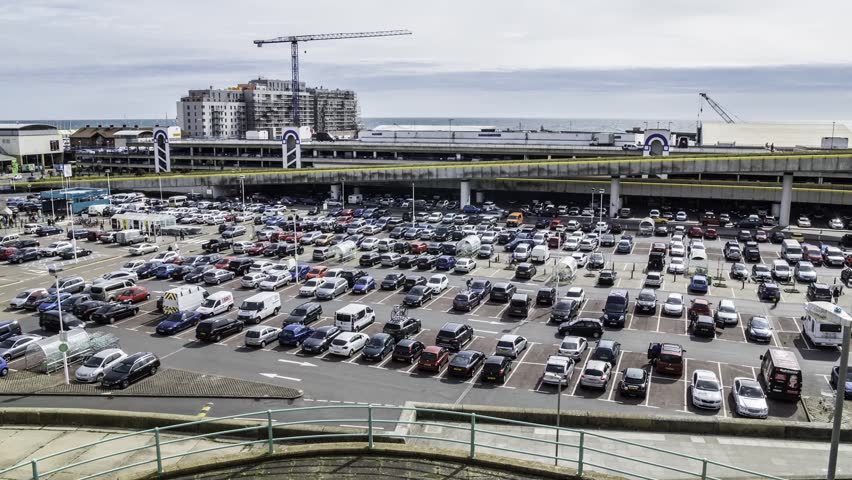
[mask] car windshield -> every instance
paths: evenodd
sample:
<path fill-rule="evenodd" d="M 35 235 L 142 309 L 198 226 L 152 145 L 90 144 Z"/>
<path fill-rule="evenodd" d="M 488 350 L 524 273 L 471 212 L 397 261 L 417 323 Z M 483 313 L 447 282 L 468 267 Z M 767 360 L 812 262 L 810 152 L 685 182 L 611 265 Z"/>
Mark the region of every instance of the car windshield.
<path fill-rule="evenodd" d="M 679 297 L 669 297 L 666 303 L 670 304 L 671 305 L 681 305 L 683 300 Z"/>
<path fill-rule="evenodd" d="M 642 384 L 644 381 L 644 376 L 642 371 L 638 369 L 629 369 L 626 373 L 624 377 L 624 383 L 629 384 Z"/>
<path fill-rule="evenodd" d="M 14 346 L 15 342 L 15 340 L 11 339 L 7 339 L 0 343 L 0 348 L 10 348 Z"/>
<path fill-rule="evenodd" d="M 372 337 L 369 342 L 369 346 L 374 347 L 378 347 L 383 346 L 385 342 L 383 337 Z"/>
<path fill-rule="evenodd" d="M 262 302 L 254 302 L 244 301 L 241 306 L 240 309 L 245 310 L 261 310 L 263 305 Z"/>
<path fill-rule="evenodd" d="M 472 282 L 471 287 L 473 289 L 483 289 L 487 286 L 486 285 L 485 281 L 476 281 Z"/>
<path fill-rule="evenodd" d="M 735 313 L 736 309 L 731 305 L 726 305 L 722 304 L 724 305 L 720 305 L 719 310 L 720 312 L 729 313 Z"/>
<path fill-rule="evenodd" d="M 577 342 L 573 341 L 563 341 L 560 347 L 561 348 L 567 350 L 576 350 L 579 348 L 579 344 Z"/>
<path fill-rule="evenodd" d="M 564 373 L 564 367 L 560 364 L 552 363 L 548 363 L 545 368 L 545 372 L 560 374 Z"/>
<path fill-rule="evenodd" d="M 103 358 L 98 356 L 91 356 L 84 362 L 83 366 L 86 367 L 93 368 L 98 367 L 102 364 Z"/>
<path fill-rule="evenodd" d="M 711 391 L 719 391 L 719 385 L 716 380 L 704 379 L 699 379 L 695 385 L 695 389 L 696 388 L 700 390 Z"/>
<path fill-rule="evenodd" d="M 597 369 L 591 368 L 587 368 L 584 372 L 585 377 L 586 376 L 596 377 L 600 377 L 603 375 L 602 371 Z"/>
<path fill-rule="evenodd" d="M 759 385 L 754 385 L 742 383 L 739 390 L 739 395 L 743 397 L 752 398 L 764 398 L 764 395 Z"/>
<path fill-rule="evenodd" d="M 651 301 L 655 300 L 655 298 L 654 294 L 648 293 L 640 293 L 638 297 L 640 301 Z"/>
<path fill-rule="evenodd" d="M 813 267 L 809 265 L 800 265 L 799 267 L 799 271 L 802 272 L 810 272 L 814 271 L 814 267 Z"/>
<path fill-rule="evenodd" d="M 752 318 L 751 325 L 753 328 L 760 329 L 770 329 L 769 324 L 767 320 L 763 318 L 759 317 Z"/>
<path fill-rule="evenodd" d="M 134 295 L 135 291 L 131 289 L 125 289 L 118 295 L 121 296 L 130 296 Z"/>
<path fill-rule="evenodd" d="M 128 363 L 123 362 L 113 368 L 111 372 L 120 373 L 127 373 L 129 372 L 132 365 Z"/>
<path fill-rule="evenodd" d="M 335 282 L 326 282 L 322 284 L 320 288 L 327 289 L 334 289 L 335 287 Z"/>

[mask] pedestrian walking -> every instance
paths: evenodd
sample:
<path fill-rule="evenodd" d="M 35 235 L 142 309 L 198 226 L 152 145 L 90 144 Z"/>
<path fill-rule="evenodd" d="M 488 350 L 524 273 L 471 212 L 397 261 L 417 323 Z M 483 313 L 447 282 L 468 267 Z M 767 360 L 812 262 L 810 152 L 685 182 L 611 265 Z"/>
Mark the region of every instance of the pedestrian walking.
<path fill-rule="evenodd" d="M 182 229 L 180 232 L 180 237 L 181 241 L 185 240 L 185 233 Z"/>
<path fill-rule="evenodd" d="M 470 278 L 468 278 L 466 282 L 467 288 L 470 289 L 472 283 L 472 279 Z"/>
<path fill-rule="evenodd" d="M 834 286 L 832 290 L 833 303 L 837 304 L 839 299 L 840 293 L 840 286 Z"/>

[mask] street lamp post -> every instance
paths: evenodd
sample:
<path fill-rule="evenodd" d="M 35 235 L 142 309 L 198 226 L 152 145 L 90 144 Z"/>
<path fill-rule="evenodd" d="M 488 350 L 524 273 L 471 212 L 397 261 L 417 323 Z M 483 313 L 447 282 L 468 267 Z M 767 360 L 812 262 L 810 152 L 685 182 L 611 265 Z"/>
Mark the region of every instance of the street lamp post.
<path fill-rule="evenodd" d="M 245 198 L 244 183 L 245 177 L 246 176 L 242 175 L 239 177 L 241 189 L 242 209 L 243 213 L 245 210 Z"/>
<path fill-rule="evenodd" d="M 590 207 L 592 211 L 592 217 L 593 219 L 594 205 L 594 197 L 597 189 L 593 188 L 591 190 L 591 203 Z"/>
<path fill-rule="evenodd" d="M 105 172 L 107 178 L 108 194 L 108 200 L 111 211 L 112 205 L 111 191 L 110 178 L 110 174 L 111 172 L 108 168 Z"/>
<path fill-rule="evenodd" d="M 299 284 L 299 273 L 298 254 L 298 250 L 299 242 L 297 234 L 297 227 L 296 218 L 297 216 L 295 212 L 293 215 L 294 241 L 294 255 L 296 274 L 296 284 Z"/>
<path fill-rule="evenodd" d="M 159 188 L 160 200 L 163 201 L 163 195 L 161 179 L 160 175 L 158 173 L 158 182 Z"/>
<path fill-rule="evenodd" d="M 602 222 L 603 204 L 603 199 L 604 189 L 599 189 L 600 196 L 599 215 L 599 223 Z"/>
<path fill-rule="evenodd" d="M 557 389 L 557 406 L 556 427 L 555 454 L 554 465 L 558 467 L 559 447 L 559 441 L 561 421 L 561 401 L 563 381 L 562 377 L 560 375 L 559 382 Z"/>
<path fill-rule="evenodd" d="M 67 333 L 64 327 L 61 305 L 61 301 L 58 278 L 58 275 L 63 269 L 53 264 L 49 269 L 49 273 L 55 277 L 55 285 L 57 300 L 57 305 L 60 333 L 60 350 L 62 350 L 63 359 L 64 377 L 66 385 L 70 384 L 67 353 Z"/>
<path fill-rule="evenodd" d="M 412 212 L 412 228 L 416 227 L 415 226 L 415 184 L 416 183 L 412 182 L 412 198 L 411 202 Z"/>
<path fill-rule="evenodd" d="M 840 307 L 826 302 L 812 302 L 805 305 L 805 310 L 810 313 L 813 309 L 813 314 L 828 318 L 829 323 L 842 325 L 842 342 L 837 385 L 835 391 L 835 405 L 829 457 L 829 464 L 827 470 L 827 480 L 835 480 L 843 413 L 845 394 L 844 382 L 848 374 L 848 367 L 850 343 L 850 336 L 852 336 L 852 317 Z"/>

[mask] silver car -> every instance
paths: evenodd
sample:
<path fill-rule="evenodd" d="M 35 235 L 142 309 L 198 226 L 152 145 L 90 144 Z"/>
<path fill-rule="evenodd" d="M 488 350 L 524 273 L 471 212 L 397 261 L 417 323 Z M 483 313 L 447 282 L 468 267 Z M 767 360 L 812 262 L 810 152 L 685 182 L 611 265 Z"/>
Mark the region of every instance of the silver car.
<path fill-rule="evenodd" d="M 78 382 L 85 383 L 98 383 L 109 370 L 128 356 L 125 352 L 120 349 L 115 348 L 100 351 L 86 359 L 83 364 L 75 371 L 75 377 Z"/>
<path fill-rule="evenodd" d="M 25 335 L 18 335 L 8 338 L 1 343 L 0 344 L 0 358 L 2 358 L 8 362 L 25 354 L 28 345 L 43 338 L 42 336 L 27 334 Z"/>
<path fill-rule="evenodd" d="M 291 278 L 290 272 L 285 272 L 283 273 L 275 273 L 268 276 L 258 284 L 259 290 L 275 290 L 280 287 L 284 286 L 289 285 Z"/>
<path fill-rule="evenodd" d="M 602 360 L 589 360 L 580 378 L 580 385 L 584 387 L 597 388 L 606 389 L 610 376 L 612 367 L 610 363 Z"/>
<path fill-rule="evenodd" d="M 763 390 L 759 382 L 751 378 L 743 377 L 736 377 L 733 382 L 732 395 L 737 414 L 744 417 L 761 418 L 767 418 L 769 410 Z"/>
<path fill-rule="evenodd" d="M 348 283 L 345 278 L 337 277 L 332 278 L 327 278 L 317 289 L 315 293 L 315 298 L 324 300 L 333 299 L 340 295 L 345 294 L 348 288 Z"/>
<path fill-rule="evenodd" d="M 245 336 L 245 345 L 248 346 L 264 348 L 267 344 L 275 342 L 279 336 L 280 329 L 275 327 L 264 325 L 256 325 L 247 329 Z"/>

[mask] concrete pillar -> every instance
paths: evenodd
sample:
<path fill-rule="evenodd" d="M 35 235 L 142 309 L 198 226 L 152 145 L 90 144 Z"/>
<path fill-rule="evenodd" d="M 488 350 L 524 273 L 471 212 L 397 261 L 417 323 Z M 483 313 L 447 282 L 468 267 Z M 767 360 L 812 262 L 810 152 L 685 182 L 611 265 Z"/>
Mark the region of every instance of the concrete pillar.
<path fill-rule="evenodd" d="M 485 199 L 483 191 L 477 191 L 475 192 L 476 204 L 480 204 L 484 203 Z"/>
<path fill-rule="evenodd" d="M 620 177 L 612 177 L 611 179 L 610 198 L 609 211 L 608 211 L 610 218 L 614 218 L 618 214 L 618 210 L 621 208 L 620 187 Z"/>
<path fill-rule="evenodd" d="M 789 226 L 790 220 L 792 197 L 793 175 L 792 173 L 786 173 L 783 175 L 780 208 L 779 225 L 783 227 Z"/>
<path fill-rule="evenodd" d="M 470 181 L 466 180 L 462 180 L 460 183 L 460 207 L 462 208 L 465 206 L 470 204 Z"/>
<path fill-rule="evenodd" d="M 314 158 L 318 158 L 319 156 L 319 151 L 317 150 L 313 150 L 313 156 Z"/>
<path fill-rule="evenodd" d="M 333 151 L 333 158 L 337 158 L 337 151 Z"/>
<path fill-rule="evenodd" d="M 352 187 L 352 193 L 356 195 L 361 194 L 361 189 L 359 188 L 361 187 L 356 186 Z"/>
<path fill-rule="evenodd" d="M 818 184 L 822 185 L 824 182 L 824 177 L 818 177 Z"/>
<path fill-rule="evenodd" d="M 771 208 L 771 215 L 775 217 L 777 219 L 780 215 L 780 203 L 772 203 Z"/>
<path fill-rule="evenodd" d="M 356 158 L 357 158 L 357 156 L 358 152 L 353 150 L 352 155 L 353 155 L 353 159 Z"/>
<path fill-rule="evenodd" d="M 548 155 L 547 158 L 547 160 L 552 160 L 552 155 Z"/>
<path fill-rule="evenodd" d="M 190 149 L 190 154 L 191 156 L 194 155 L 194 147 L 191 146 Z"/>
<path fill-rule="evenodd" d="M 393 152 L 393 159 L 396 160 L 398 159 L 398 152 Z"/>
<path fill-rule="evenodd" d="M 332 184 L 330 187 L 330 194 L 331 199 L 336 201 L 340 201 L 341 189 L 340 185 L 336 184 Z"/>
<path fill-rule="evenodd" d="M 377 157 L 377 153 L 375 150 L 373 153 L 373 158 L 376 159 Z"/>

